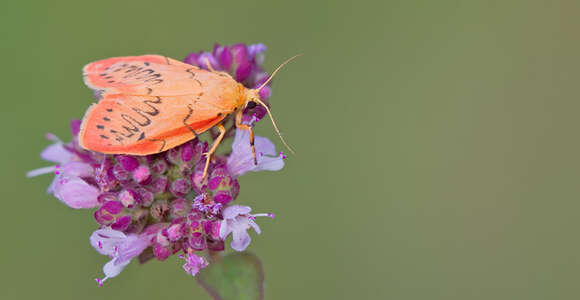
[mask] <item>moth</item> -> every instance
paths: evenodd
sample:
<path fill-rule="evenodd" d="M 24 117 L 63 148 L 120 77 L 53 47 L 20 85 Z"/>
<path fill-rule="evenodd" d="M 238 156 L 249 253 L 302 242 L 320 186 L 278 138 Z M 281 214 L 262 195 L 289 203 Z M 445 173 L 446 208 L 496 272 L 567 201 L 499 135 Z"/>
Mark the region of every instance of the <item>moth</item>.
<path fill-rule="evenodd" d="M 254 162 L 257 163 L 254 145 L 254 134 L 251 126 L 242 122 L 242 115 L 244 108 L 259 105 L 264 107 L 284 145 L 293 153 L 282 137 L 268 106 L 260 99 L 259 92 L 276 74 L 282 67 L 297 56 L 292 57 L 279 66 L 266 81 L 258 89 L 248 89 L 234 79 L 227 73 L 213 70 L 207 61 L 208 71 L 161 55 L 144 55 L 142 56 L 114 57 L 90 63 L 83 68 L 84 83 L 99 95 L 99 101 L 88 108 L 83 118 L 79 136 L 79 143 L 84 149 L 109 154 L 148 155 L 162 152 L 194 139 L 214 126 L 220 131 L 206 155 L 206 160 L 203 177 L 206 177 L 210 161 L 226 132 L 222 123 L 228 115 L 233 115 L 236 128 L 249 131 L 250 141 Z"/>

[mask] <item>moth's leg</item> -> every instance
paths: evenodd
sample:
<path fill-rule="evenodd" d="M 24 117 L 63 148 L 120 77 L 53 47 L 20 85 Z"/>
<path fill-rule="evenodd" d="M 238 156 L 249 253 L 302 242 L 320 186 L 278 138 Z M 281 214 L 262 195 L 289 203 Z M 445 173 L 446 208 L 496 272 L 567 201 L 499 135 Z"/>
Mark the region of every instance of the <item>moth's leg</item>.
<path fill-rule="evenodd" d="M 221 123 L 217 125 L 216 126 L 220 132 L 219 136 L 215 139 L 210 150 L 206 153 L 205 152 L 206 158 L 206 162 L 204 170 L 202 177 L 202 181 L 206 178 L 209 165 L 211 158 L 211 157 L 221 142 L 226 132 L 226 129 Z"/>
<path fill-rule="evenodd" d="M 250 144 L 252 152 L 254 163 L 256 166 L 257 164 L 257 160 L 256 153 L 254 145 L 254 133 L 252 127 L 246 124 L 242 123 L 243 110 L 240 109 L 236 114 L 235 118 L 235 122 L 236 128 L 249 131 L 250 135 Z"/>
<path fill-rule="evenodd" d="M 207 56 L 205 60 L 206 66 L 210 71 L 218 74 L 222 76 L 232 77 L 226 72 L 220 71 L 216 71 L 211 65 Z"/>
<path fill-rule="evenodd" d="M 205 62 L 208 69 L 209 70 L 212 72 L 215 72 L 215 68 L 214 70 L 209 60 L 206 56 L 205 58 Z"/>

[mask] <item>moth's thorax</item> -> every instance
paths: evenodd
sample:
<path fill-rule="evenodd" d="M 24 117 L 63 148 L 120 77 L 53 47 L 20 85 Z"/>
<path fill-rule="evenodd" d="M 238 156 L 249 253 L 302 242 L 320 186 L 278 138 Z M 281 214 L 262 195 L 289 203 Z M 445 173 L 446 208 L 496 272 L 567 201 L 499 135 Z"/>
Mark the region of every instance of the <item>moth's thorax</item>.
<path fill-rule="evenodd" d="M 208 77 L 199 76 L 201 84 L 200 93 L 198 93 L 199 97 L 204 98 L 209 102 L 216 106 L 220 107 L 227 111 L 232 111 L 241 106 L 244 105 L 245 101 L 246 88 L 231 77 L 219 76 L 214 75 L 215 73 L 209 73 L 203 74 Z"/>
<path fill-rule="evenodd" d="M 247 101 L 247 95 L 250 90 L 244 87 L 242 84 L 238 83 L 237 86 L 238 92 L 237 105 L 235 106 L 240 107 L 241 107 L 245 105 Z"/>

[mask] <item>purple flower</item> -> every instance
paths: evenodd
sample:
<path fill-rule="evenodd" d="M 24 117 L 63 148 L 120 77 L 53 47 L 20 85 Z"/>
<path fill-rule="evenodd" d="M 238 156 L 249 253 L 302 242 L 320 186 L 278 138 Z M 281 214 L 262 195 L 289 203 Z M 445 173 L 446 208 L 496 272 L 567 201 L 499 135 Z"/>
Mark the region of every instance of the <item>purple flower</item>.
<path fill-rule="evenodd" d="M 223 212 L 223 220 L 220 225 L 220 230 L 219 234 L 221 239 L 224 241 L 231 232 L 233 237 L 231 244 L 232 249 L 239 251 L 244 251 L 250 243 L 251 239 L 247 231 L 251 226 L 258 234 L 262 233 L 259 227 L 254 221 L 257 216 L 266 216 L 274 219 L 274 214 L 248 214 L 251 212 L 251 208 L 247 206 L 234 205 L 226 208 Z"/>
<path fill-rule="evenodd" d="M 239 176 L 251 171 L 255 172 L 264 170 L 277 171 L 284 167 L 284 163 L 283 159 L 286 158 L 281 153 L 277 154 L 275 148 L 274 144 L 264 137 L 256 136 L 254 143 L 258 165 L 254 164 L 252 152 L 249 141 L 249 131 L 237 129 L 232 146 L 232 152 L 227 161 L 227 167 L 230 173 L 234 176 Z"/>
<path fill-rule="evenodd" d="M 134 234 L 125 235 L 123 232 L 108 228 L 96 230 L 91 236 L 90 241 L 91 245 L 102 255 L 108 255 L 112 260 L 104 265 L 103 270 L 105 277 L 101 279 L 97 277 L 97 282 L 102 286 L 103 282 L 108 279 L 116 276 L 129 264 L 132 259 L 142 253 L 151 243 L 151 235 L 147 234 L 138 235 Z"/>
<path fill-rule="evenodd" d="M 247 247 L 251 239 L 247 232 L 251 226 L 259 235 L 260 229 L 254 220 L 259 216 L 274 216 L 270 214 L 250 214 L 251 208 L 232 204 L 238 196 L 240 189 L 238 177 L 250 171 L 279 170 L 284 166 L 283 155 L 276 153 L 274 145 L 265 137 L 256 137 L 257 165 L 254 164 L 247 131 L 236 130 L 231 154 L 213 154 L 206 177 L 202 180 L 205 163 L 205 153 L 209 151 L 209 143 L 195 139 L 161 153 L 143 156 L 121 155 L 108 155 L 83 149 L 79 143 L 80 120 L 72 120 L 71 124 L 72 142 L 65 143 L 50 133 L 46 137 L 54 143 L 41 152 L 41 157 L 54 165 L 27 172 L 28 177 L 51 173 L 56 174 L 47 191 L 70 207 L 77 209 L 84 208 L 93 208 L 94 225 L 99 227 L 90 237 L 90 243 L 98 252 L 112 259 L 103 266 L 104 278 L 96 280 L 100 285 L 109 278 L 116 277 L 135 256 L 142 263 L 154 258 L 164 260 L 179 252 L 185 260 L 184 271 L 193 276 L 208 265 L 208 261 L 197 252 L 217 252 L 226 250 L 224 240 L 231 233 L 233 237 L 231 245 L 234 250 L 241 251 Z M 211 52 L 191 53 L 184 62 L 206 69 L 208 61 L 213 69 L 228 73 L 247 88 L 258 88 L 270 77 L 261 66 L 266 48 L 263 44 L 250 45 L 240 44 L 225 46 L 216 44 Z M 261 106 L 244 108 L 243 122 L 251 124 L 260 120 L 267 111 Z M 268 105 L 267 99 L 271 93 L 270 86 L 265 86 L 260 92 L 263 101 Z M 229 133 L 225 139 L 233 137 Z"/>
<path fill-rule="evenodd" d="M 97 207 L 99 204 L 97 200 L 100 192 L 96 187 L 88 183 L 79 177 L 73 176 L 68 176 L 65 174 L 61 174 L 56 177 L 52 187 L 53 192 L 55 197 L 72 208 L 76 209 Z"/>
<path fill-rule="evenodd" d="M 41 158 L 51 162 L 57 163 L 56 165 L 34 170 L 27 173 L 27 177 L 32 177 L 53 172 L 57 175 L 47 190 L 49 193 L 53 193 L 55 197 L 72 208 L 78 209 L 83 208 L 92 208 L 98 205 L 97 198 L 99 194 L 99 190 L 94 186 L 81 179 L 94 176 L 94 168 L 89 164 L 81 161 L 81 159 L 70 150 L 54 135 L 48 134 L 49 139 L 56 141 L 41 152 Z"/>
<path fill-rule="evenodd" d="M 194 276 L 202 269 L 206 267 L 209 263 L 202 257 L 200 257 L 192 253 L 187 253 L 184 258 L 186 262 L 183 266 L 183 268 L 187 274 Z"/>
<path fill-rule="evenodd" d="M 72 152 L 68 151 L 58 137 L 52 134 L 46 134 L 47 139 L 54 141 L 55 143 L 47 147 L 41 152 L 40 157 L 44 160 L 56 163 L 56 165 L 51 166 L 37 169 L 27 172 L 26 176 L 30 178 L 40 175 L 56 172 L 58 166 L 69 162 L 73 160 L 74 156 Z"/>
<path fill-rule="evenodd" d="M 248 46 L 248 52 L 251 57 L 253 57 L 257 64 L 262 64 L 264 60 L 264 54 L 263 54 L 267 49 L 267 48 L 264 44 L 258 43 L 260 44 L 253 44 Z"/>

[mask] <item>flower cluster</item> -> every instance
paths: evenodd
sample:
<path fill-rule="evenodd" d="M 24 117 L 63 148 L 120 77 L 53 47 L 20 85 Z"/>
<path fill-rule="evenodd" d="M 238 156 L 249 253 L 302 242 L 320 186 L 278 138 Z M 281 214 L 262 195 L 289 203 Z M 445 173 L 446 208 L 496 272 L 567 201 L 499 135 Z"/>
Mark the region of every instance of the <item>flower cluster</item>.
<path fill-rule="evenodd" d="M 73 139 L 66 144 L 50 133 L 46 137 L 54 143 L 42 151 L 41 157 L 55 165 L 28 172 L 29 177 L 53 172 L 55 176 L 47 191 L 73 209 L 95 209 L 94 218 L 99 228 L 90 236 L 90 243 L 98 252 L 112 259 L 102 267 L 105 277 L 96 281 L 101 285 L 107 279 L 117 276 L 135 256 L 141 263 L 153 259 L 164 260 L 175 253 L 185 260 L 184 270 L 192 276 L 209 264 L 204 252 L 208 251 L 224 251 L 226 237 L 232 235 L 231 249 L 242 252 L 250 244 L 250 237 L 247 231 L 252 227 L 259 235 L 260 229 L 255 221 L 256 217 L 265 216 L 273 218 L 274 214 L 251 214 L 251 207 L 232 204 L 239 193 L 238 177 L 250 171 L 279 170 L 284 166 L 283 153 L 276 153 L 274 145 L 266 138 L 255 136 L 255 145 L 258 165 L 254 164 L 247 131 L 236 130 L 226 137 L 233 136 L 232 151 L 225 155 L 213 155 L 207 178 L 201 179 L 209 143 L 196 139 L 162 153 L 147 156 L 107 155 L 85 150 L 79 146 L 78 138 L 80 120 L 71 121 Z M 207 69 L 208 61 L 213 69 L 228 72 L 237 80 L 252 89 L 265 82 L 268 76 L 261 68 L 265 46 L 238 44 L 230 47 L 217 45 L 212 52 L 191 53 L 184 61 Z M 245 112 L 245 123 L 251 125 L 262 118 L 264 113 L 259 106 Z M 261 90 L 262 99 L 266 99 L 271 94 L 269 86 Z"/>

